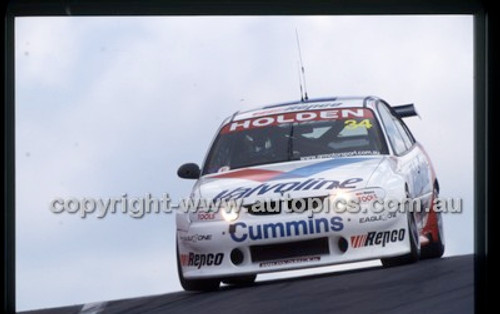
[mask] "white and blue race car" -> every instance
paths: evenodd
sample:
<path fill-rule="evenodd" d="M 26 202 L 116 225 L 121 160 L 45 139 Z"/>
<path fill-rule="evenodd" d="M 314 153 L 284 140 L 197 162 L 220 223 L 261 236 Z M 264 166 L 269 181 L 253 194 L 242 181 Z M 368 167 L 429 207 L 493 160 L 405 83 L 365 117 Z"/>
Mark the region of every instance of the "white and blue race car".
<path fill-rule="evenodd" d="M 444 250 L 442 217 L 433 207 L 439 191 L 439 185 L 429 158 L 422 147 L 414 138 L 402 118 L 417 115 L 413 105 L 391 106 L 378 97 L 360 97 L 320 99 L 274 105 L 244 112 L 237 112 L 225 120 L 218 130 L 201 169 L 194 163 L 183 164 L 178 171 L 179 178 L 197 179 L 191 194 L 191 208 L 180 208 L 176 216 L 178 273 L 182 287 L 186 290 L 212 290 L 218 288 L 221 282 L 229 284 L 247 284 L 253 282 L 259 273 L 305 268 L 375 259 L 380 259 L 385 267 L 415 262 L 420 258 L 442 257 Z"/>

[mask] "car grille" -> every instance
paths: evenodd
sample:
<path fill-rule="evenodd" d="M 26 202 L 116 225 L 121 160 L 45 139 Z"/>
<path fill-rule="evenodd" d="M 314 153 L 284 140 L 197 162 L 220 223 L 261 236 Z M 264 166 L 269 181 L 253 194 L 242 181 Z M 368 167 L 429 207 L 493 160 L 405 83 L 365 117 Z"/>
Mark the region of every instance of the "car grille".
<path fill-rule="evenodd" d="M 318 255 L 328 255 L 329 251 L 328 238 L 325 237 L 316 239 L 278 244 L 264 245 L 258 245 L 250 246 L 250 249 L 252 262 L 257 262 L 268 261 L 291 258 Z"/>
<path fill-rule="evenodd" d="M 258 204 L 257 203 L 243 206 L 243 207 L 249 214 L 254 215 L 262 216 L 269 215 L 273 215 L 280 214 L 283 210 L 284 205 L 286 205 L 285 209 L 286 208 L 294 209 L 297 213 L 305 212 L 310 209 L 308 205 L 311 205 L 313 210 L 319 206 L 318 201 L 323 202 L 326 196 L 319 197 L 315 197 L 292 199 L 285 202 L 280 200 L 276 201 L 269 201 Z"/>

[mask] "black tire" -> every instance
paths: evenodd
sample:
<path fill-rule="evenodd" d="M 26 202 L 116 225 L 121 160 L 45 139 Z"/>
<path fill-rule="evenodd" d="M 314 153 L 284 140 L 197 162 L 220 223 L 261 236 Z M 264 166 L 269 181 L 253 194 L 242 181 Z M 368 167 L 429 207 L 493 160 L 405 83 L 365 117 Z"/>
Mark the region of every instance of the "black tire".
<path fill-rule="evenodd" d="M 248 275 L 246 276 L 232 277 L 223 279 L 222 282 L 226 284 L 233 285 L 244 286 L 253 284 L 255 282 L 256 278 L 257 275 Z"/>
<path fill-rule="evenodd" d="M 438 238 L 434 240 L 430 234 L 430 243 L 422 248 L 422 258 L 439 258 L 443 256 L 445 250 L 444 235 L 443 223 L 442 218 L 442 214 L 439 212 L 434 212 L 436 216 L 437 220 L 438 230 Z M 438 191 L 436 187 L 434 189 L 434 198 L 438 198 Z"/>
<path fill-rule="evenodd" d="M 184 278 L 182 271 L 179 255 L 178 247 L 176 247 L 177 265 L 177 269 L 179 280 L 183 289 L 187 291 L 213 291 L 218 289 L 220 284 L 220 279 L 188 279 Z"/>
<path fill-rule="evenodd" d="M 414 263 L 418 261 L 420 257 L 421 252 L 420 245 L 419 233 L 414 213 L 407 211 L 408 223 L 408 227 L 411 250 L 410 253 L 399 256 L 387 258 L 382 258 L 381 260 L 383 267 L 390 267 L 397 266 Z"/>

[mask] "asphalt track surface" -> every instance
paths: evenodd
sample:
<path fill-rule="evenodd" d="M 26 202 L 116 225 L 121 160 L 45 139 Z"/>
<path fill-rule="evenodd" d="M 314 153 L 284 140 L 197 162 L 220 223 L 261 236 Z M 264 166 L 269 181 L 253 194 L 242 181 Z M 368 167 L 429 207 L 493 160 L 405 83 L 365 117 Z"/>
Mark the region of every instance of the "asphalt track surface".
<path fill-rule="evenodd" d="M 467 255 L 431 260 L 423 260 L 415 264 L 389 268 L 380 267 L 352 270 L 316 275 L 259 282 L 247 287 L 238 287 L 224 286 L 218 291 L 206 293 L 178 292 L 160 295 L 82 305 L 25 312 L 24 313 L 177 313 L 185 314 L 190 313 L 259 313 L 427 313 L 472 313 L 474 309 L 473 293 L 474 289 L 473 272 L 473 255 Z"/>

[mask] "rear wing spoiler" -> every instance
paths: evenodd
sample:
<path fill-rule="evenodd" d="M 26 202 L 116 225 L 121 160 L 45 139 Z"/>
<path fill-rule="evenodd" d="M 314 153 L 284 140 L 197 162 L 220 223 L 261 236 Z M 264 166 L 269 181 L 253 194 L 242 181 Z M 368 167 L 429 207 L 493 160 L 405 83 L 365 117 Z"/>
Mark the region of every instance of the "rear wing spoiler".
<path fill-rule="evenodd" d="M 403 118 L 415 116 L 419 116 L 415 108 L 414 104 L 405 104 L 407 105 L 392 106 L 392 108 L 398 117 Z"/>

